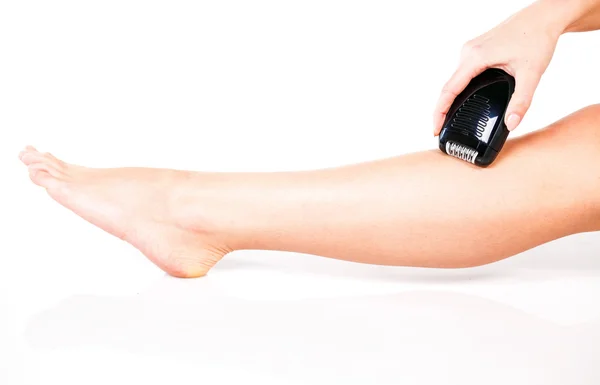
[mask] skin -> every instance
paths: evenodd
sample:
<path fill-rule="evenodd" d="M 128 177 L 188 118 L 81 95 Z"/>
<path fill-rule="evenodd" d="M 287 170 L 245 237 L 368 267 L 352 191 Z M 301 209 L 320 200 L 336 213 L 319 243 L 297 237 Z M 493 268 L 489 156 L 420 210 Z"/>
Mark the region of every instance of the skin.
<path fill-rule="evenodd" d="M 507 110 L 505 121 L 508 129 L 512 131 L 519 125 L 529 108 L 538 85 L 554 54 L 560 36 L 565 33 L 574 32 L 582 32 L 600 29 L 600 0 L 538 0 L 509 18 L 491 30 L 465 44 L 462 50 L 459 65 L 455 72 L 444 86 L 434 112 L 434 136 L 439 134 L 447 113 L 455 98 L 467 86 L 471 79 L 488 68 L 500 68 L 515 77 L 516 87 Z"/>
<path fill-rule="evenodd" d="M 254 173 L 208 173 L 146 168 L 92 169 L 66 163 L 47 153 L 28 147 L 19 155 L 34 183 L 46 189 L 53 199 L 93 224 L 131 244 L 167 273 L 179 277 L 197 277 L 205 275 L 223 256 L 234 250 L 249 249 L 293 251 L 370 264 L 452 268 L 470 267 L 490 263 L 516 254 L 546 242 L 572 234 L 600 230 L 600 129 L 600 104 L 579 111 L 540 131 L 508 141 L 496 162 L 487 169 L 482 169 L 433 150 L 344 167 L 298 172 Z"/>

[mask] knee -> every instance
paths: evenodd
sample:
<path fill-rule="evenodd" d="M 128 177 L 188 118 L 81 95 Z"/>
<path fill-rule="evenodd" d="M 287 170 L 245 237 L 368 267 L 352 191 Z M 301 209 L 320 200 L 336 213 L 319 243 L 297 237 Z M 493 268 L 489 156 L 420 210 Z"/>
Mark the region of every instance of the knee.
<path fill-rule="evenodd" d="M 563 155 L 572 160 L 579 159 L 581 155 L 589 156 L 593 154 L 600 156 L 600 104 L 595 104 L 583 108 L 566 116 L 543 129 L 532 132 L 516 138 L 507 146 L 505 153 L 514 152 L 512 153 L 529 154 L 533 147 L 537 147 L 540 153 L 547 154 L 554 156 L 559 156 Z"/>
<path fill-rule="evenodd" d="M 583 108 L 570 114 L 539 132 L 532 135 L 548 144 L 546 146 L 557 154 L 565 152 L 569 153 L 571 157 L 580 158 L 580 156 L 587 158 L 591 156 L 600 158 L 600 104 L 595 104 Z"/>
<path fill-rule="evenodd" d="M 600 146 L 600 104 L 594 104 L 581 109 L 569 115 L 557 123 L 562 131 L 567 131 L 566 134 L 583 144 L 588 144 L 595 147 Z"/>
<path fill-rule="evenodd" d="M 579 181 L 582 187 L 588 186 L 592 186 L 595 191 L 593 195 L 598 195 L 597 192 L 600 187 L 600 104 L 594 104 L 576 111 L 555 124 L 556 128 L 551 147 L 555 156 L 560 157 L 563 161 L 563 167 L 569 169 L 571 175 L 580 177 Z"/>

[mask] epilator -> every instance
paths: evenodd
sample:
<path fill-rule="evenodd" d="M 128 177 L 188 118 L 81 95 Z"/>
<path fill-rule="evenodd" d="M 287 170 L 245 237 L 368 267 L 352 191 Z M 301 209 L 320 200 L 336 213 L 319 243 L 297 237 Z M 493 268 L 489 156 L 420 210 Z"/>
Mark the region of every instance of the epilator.
<path fill-rule="evenodd" d="M 494 161 L 507 139 L 509 132 L 504 122 L 505 118 L 505 113 L 514 90 L 515 84 L 514 78 L 502 70 L 493 68 L 485 71 L 473 79 L 464 90 L 457 96 L 449 110 L 439 136 L 439 149 L 449 155 L 481 167 L 486 167 Z"/>

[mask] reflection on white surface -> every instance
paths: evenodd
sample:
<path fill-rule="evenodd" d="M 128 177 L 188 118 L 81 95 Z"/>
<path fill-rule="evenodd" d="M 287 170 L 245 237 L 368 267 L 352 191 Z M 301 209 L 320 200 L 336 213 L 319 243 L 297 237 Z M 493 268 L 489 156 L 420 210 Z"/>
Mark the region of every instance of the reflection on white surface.
<path fill-rule="evenodd" d="M 583 254 L 570 261 L 571 269 L 562 269 L 561 260 L 540 249 L 548 259 L 547 265 L 527 265 L 537 257 L 534 250 L 524 258 L 476 269 L 449 271 L 386 268 L 345 263 L 306 256 L 260 253 L 240 253 L 227 259 L 206 279 L 182 280 L 165 277 L 148 290 L 137 295 L 117 296 L 75 295 L 33 316 L 28 323 L 23 336 L 31 350 L 38 352 L 71 352 L 68 357 L 94 355 L 107 350 L 119 354 L 148 357 L 149 362 L 177 362 L 191 372 L 212 373 L 211 384 L 242 380 L 287 384 L 597 384 L 600 379 L 600 320 L 597 295 L 600 291 L 600 262 Z M 555 243 L 552 248 L 557 251 L 574 241 L 586 242 L 586 236 Z M 144 370 L 147 379 L 162 371 L 152 366 Z"/>
<path fill-rule="evenodd" d="M 313 300 L 260 302 L 215 298 L 189 303 L 136 298 L 105 298 L 89 296 L 75 297 L 33 319 L 26 336 L 35 345 L 50 348 L 74 348 L 107 347 L 141 353 L 194 356 L 198 361 L 198 370 L 217 361 L 236 371 L 263 371 L 268 377 L 275 375 L 308 383 L 390 383 L 409 380 L 413 383 L 478 383 L 533 383 L 520 381 L 523 377 L 545 384 L 591 383 L 600 350 L 598 336 L 600 321 L 573 328 L 560 327 L 502 304 L 467 295 L 435 292 L 413 292 L 405 294 L 332 300 Z"/>

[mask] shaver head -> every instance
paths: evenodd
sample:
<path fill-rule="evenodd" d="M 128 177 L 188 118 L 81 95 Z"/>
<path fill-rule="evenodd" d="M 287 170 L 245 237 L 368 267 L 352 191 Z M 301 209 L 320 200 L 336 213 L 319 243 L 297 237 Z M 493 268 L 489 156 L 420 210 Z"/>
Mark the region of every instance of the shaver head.
<path fill-rule="evenodd" d="M 493 68 L 485 71 L 473 78 L 466 88 L 457 96 L 448 112 L 439 136 L 439 149 L 445 153 L 481 167 L 486 167 L 494 161 L 501 150 L 508 136 L 509 132 L 504 122 L 505 113 L 515 87 L 515 81 L 513 77 L 502 70 Z"/>

